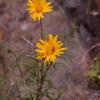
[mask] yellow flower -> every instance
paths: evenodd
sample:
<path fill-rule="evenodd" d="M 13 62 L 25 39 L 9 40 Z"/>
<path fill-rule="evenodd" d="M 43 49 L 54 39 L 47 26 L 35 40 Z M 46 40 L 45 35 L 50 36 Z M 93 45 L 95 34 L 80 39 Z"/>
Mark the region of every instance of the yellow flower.
<path fill-rule="evenodd" d="M 47 2 L 46 0 L 28 0 L 27 5 L 28 6 L 27 10 L 29 11 L 30 15 L 31 16 L 33 20 L 38 20 L 39 22 L 41 18 L 42 19 L 44 17 L 43 14 L 46 13 L 51 12 L 52 11 L 52 7 L 53 7 L 51 4 L 51 2 Z"/>
<path fill-rule="evenodd" d="M 64 51 L 68 48 L 63 48 L 62 45 L 63 47 L 63 42 L 62 41 L 58 41 L 58 35 L 54 36 L 51 34 L 50 34 L 48 39 L 46 40 L 41 40 L 40 38 L 40 41 L 36 43 L 36 48 L 38 49 L 35 50 L 37 54 L 38 59 L 41 59 L 45 62 L 49 62 L 47 63 L 54 62 L 55 62 L 57 57 L 64 53 Z"/>

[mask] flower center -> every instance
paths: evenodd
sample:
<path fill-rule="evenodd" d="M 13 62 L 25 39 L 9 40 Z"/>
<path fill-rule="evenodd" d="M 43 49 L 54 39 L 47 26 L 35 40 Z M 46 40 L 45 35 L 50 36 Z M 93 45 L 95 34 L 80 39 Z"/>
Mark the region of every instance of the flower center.
<path fill-rule="evenodd" d="M 43 8 L 43 6 L 39 4 L 39 5 L 36 6 L 36 12 L 38 13 L 42 12 Z"/>
<path fill-rule="evenodd" d="M 51 55 L 55 52 L 55 48 L 53 46 L 51 49 L 47 50 L 47 55 Z M 47 47 L 47 49 L 48 49 L 48 48 Z"/>

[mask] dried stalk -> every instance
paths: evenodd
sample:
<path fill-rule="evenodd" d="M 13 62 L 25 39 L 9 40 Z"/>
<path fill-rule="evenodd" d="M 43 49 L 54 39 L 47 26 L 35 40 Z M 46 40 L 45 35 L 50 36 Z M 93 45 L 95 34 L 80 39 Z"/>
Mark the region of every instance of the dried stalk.
<path fill-rule="evenodd" d="M 31 92 L 28 87 L 26 82 L 24 78 L 24 76 L 21 70 L 18 59 L 16 55 L 13 51 L 9 50 L 8 51 L 8 52 L 13 54 L 16 60 L 18 69 L 19 71 L 24 84 L 29 93 L 32 100 L 34 100 L 34 99 Z"/>

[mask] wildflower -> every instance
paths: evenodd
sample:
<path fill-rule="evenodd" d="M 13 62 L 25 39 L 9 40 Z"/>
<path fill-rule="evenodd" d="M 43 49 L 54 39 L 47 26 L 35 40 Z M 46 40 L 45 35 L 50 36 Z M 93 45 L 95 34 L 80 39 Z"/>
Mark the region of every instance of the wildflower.
<path fill-rule="evenodd" d="M 39 39 L 41 40 L 37 43 L 36 44 L 36 48 L 38 49 L 34 50 L 37 52 L 37 56 L 38 58 L 43 60 L 45 62 L 49 62 L 47 63 L 54 62 L 55 62 L 57 57 L 64 53 L 64 51 L 68 48 L 63 48 L 62 45 L 63 47 L 63 42 L 62 41 L 58 41 L 58 35 L 54 36 L 51 34 L 50 34 L 48 39 L 47 40 L 43 40 Z"/>
<path fill-rule="evenodd" d="M 28 8 L 27 10 L 29 11 L 30 15 L 31 16 L 33 20 L 37 20 L 40 21 L 44 16 L 43 15 L 44 13 L 48 13 L 52 11 L 52 7 L 53 7 L 51 4 L 51 2 L 47 2 L 46 0 L 28 0 L 27 4 Z"/>

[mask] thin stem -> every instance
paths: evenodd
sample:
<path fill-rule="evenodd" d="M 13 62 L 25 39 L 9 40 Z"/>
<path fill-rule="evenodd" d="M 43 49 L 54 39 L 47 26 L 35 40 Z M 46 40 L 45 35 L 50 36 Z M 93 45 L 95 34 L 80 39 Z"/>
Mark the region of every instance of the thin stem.
<path fill-rule="evenodd" d="M 41 33 L 41 39 L 42 39 L 46 38 L 44 36 L 43 25 L 41 20 L 40 19 L 40 24 L 41 30 L 40 35 Z"/>
<path fill-rule="evenodd" d="M 44 63 L 42 63 L 42 66 L 40 72 L 41 70 L 41 78 L 42 78 L 44 70 Z"/>
<path fill-rule="evenodd" d="M 0 62 L 2 66 L 3 74 L 5 78 L 7 75 L 7 70 L 5 65 L 4 58 L 1 51 L 1 47 L 0 50 Z"/>
<path fill-rule="evenodd" d="M 17 83 L 17 79 L 15 82 L 17 91 L 18 92 L 18 96 L 20 100 L 23 100 L 20 94 L 20 91 Z"/>
<path fill-rule="evenodd" d="M 37 90 L 37 95 L 36 100 L 40 100 L 41 96 L 42 95 L 40 95 L 43 87 L 45 78 L 47 73 L 50 68 L 51 64 L 48 66 L 47 67 L 44 73 L 44 75 L 42 72 L 41 81 L 40 79 L 40 84 Z M 42 66 L 44 69 L 44 62 Z"/>
<path fill-rule="evenodd" d="M 37 66 L 37 81 L 38 85 L 40 81 L 40 69 L 38 64 Z"/>
<path fill-rule="evenodd" d="M 20 74 L 22 78 L 24 84 L 26 88 L 29 92 L 31 99 L 34 100 L 31 92 L 27 86 L 26 84 L 27 84 L 25 80 L 24 81 L 24 77 L 20 67 L 18 59 L 16 55 L 13 51 L 9 50 L 8 52 L 13 54 L 16 60 L 18 69 L 19 69 Z"/>
<path fill-rule="evenodd" d="M 39 71 L 41 75 L 40 80 L 39 78 L 37 90 L 36 100 L 39 100 L 40 98 L 41 88 L 42 82 L 41 84 L 43 77 L 43 73 L 44 63 L 42 63 L 41 69 Z"/>
<path fill-rule="evenodd" d="M 19 62 L 15 53 L 13 51 L 12 53 L 14 56 L 16 60 L 18 69 L 19 69 L 20 74 L 23 80 L 24 77 L 23 74 L 19 65 Z"/>

